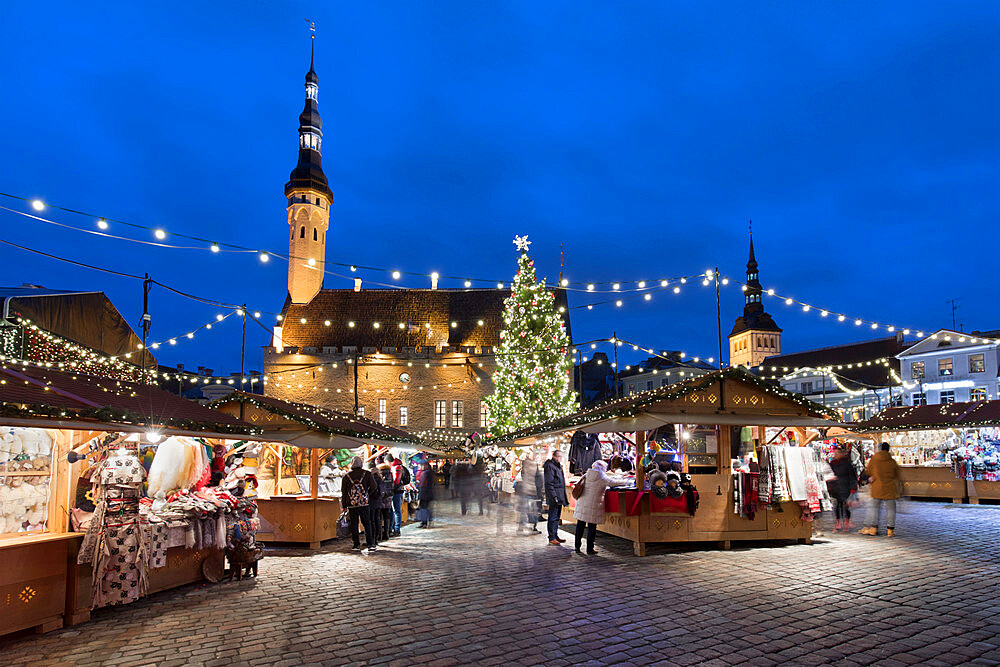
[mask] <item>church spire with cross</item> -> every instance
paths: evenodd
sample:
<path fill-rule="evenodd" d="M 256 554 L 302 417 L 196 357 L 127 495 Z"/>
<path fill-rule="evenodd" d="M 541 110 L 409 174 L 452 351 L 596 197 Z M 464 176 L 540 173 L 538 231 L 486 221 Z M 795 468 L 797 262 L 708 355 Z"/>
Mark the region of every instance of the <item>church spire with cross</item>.
<path fill-rule="evenodd" d="M 743 315 L 737 319 L 729 336 L 730 350 L 730 365 L 757 366 L 767 357 L 780 354 L 780 346 L 781 330 L 770 315 L 765 312 L 762 301 L 763 289 L 759 281 L 758 264 L 754 250 L 751 221 L 749 235 L 749 253 L 746 268 L 746 277 Z"/>
<path fill-rule="evenodd" d="M 325 264 L 325 246 L 333 195 L 321 165 L 322 122 L 318 106 L 318 77 L 315 71 L 315 24 L 309 21 L 311 34 L 310 67 L 305 77 L 305 102 L 303 111 L 299 116 L 299 143 L 298 160 L 284 189 L 288 205 L 287 210 L 290 229 L 288 277 L 288 291 L 291 302 L 297 304 L 308 303 L 322 289 Z"/>

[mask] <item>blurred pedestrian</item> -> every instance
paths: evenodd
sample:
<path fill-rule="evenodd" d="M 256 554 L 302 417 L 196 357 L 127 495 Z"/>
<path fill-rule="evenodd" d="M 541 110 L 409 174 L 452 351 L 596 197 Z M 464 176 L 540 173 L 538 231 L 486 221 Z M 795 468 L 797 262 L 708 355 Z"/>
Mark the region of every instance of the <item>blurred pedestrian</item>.
<path fill-rule="evenodd" d="M 550 545 L 558 545 L 566 541 L 558 536 L 561 520 L 562 508 L 569 505 L 566 489 L 566 484 L 564 472 L 562 465 L 562 451 L 555 448 L 550 459 L 543 464 L 543 482 L 545 499 L 548 507 L 547 530 Z"/>
<path fill-rule="evenodd" d="M 529 450 L 523 461 L 521 471 L 521 479 L 518 483 L 516 489 L 520 511 L 518 525 L 518 533 L 527 532 L 531 534 L 542 534 L 537 528 L 540 513 L 541 495 L 544 485 L 544 477 L 540 467 L 535 460 L 535 453 Z M 526 529 L 530 524 L 530 532 Z"/>
<path fill-rule="evenodd" d="M 375 529 L 379 536 L 379 541 L 386 541 L 394 535 L 394 515 L 393 511 L 394 493 L 393 473 L 388 463 L 383 462 L 378 467 L 375 477 L 380 490 L 379 512 L 375 519 Z"/>
<path fill-rule="evenodd" d="M 374 481 L 374 488 L 369 497 L 369 508 L 370 522 L 372 533 L 369 543 L 377 545 L 381 540 L 381 507 L 383 498 L 382 493 L 382 489 L 379 483 L 379 478 L 376 459 L 374 458 L 368 463 L 368 472 L 371 474 Z M 391 506 L 391 497 L 389 500 Z"/>
<path fill-rule="evenodd" d="M 342 478 L 341 501 L 348 511 L 348 518 L 353 545 L 351 549 L 361 551 L 358 523 L 360 521 L 364 530 L 367 550 L 373 553 L 377 548 L 371 523 L 371 516 L 369 506 L 371 502 L 371 496 L 377 491 L 377 486 L 371 473 L 363 469 L 363 463 L 360 456 L 355 456 L 351 463 L 351 470 Z"/>
<path fill-rule="evenodd" d="M 574 513 L 576 519 L 575 542 L 575 551 L 580 553 L 584 533 L 586 529 L 587 554 L 593 555 L 597 553 L 594 547 L 597 524 L 603 523 L 605 519 L 605 492 L 608 487 L 614 485 L 620 485 L 626 482 L 625 478 L 607 474 L 607 463 L 601 459 L 593 463 L 591 468 L 581 480 L 584 484 L 584 489 L 582 494 L 577 500 Z"/>
<path fill-rule="evenodd" d="M 430 528 L 432 519 L 432 505 L 434 498 L 434 473 L 428 461 L 424 460 L 419 465 L 417 475 L 418 497 L 418 518 L 421 528 Z"/>
<path fill-rule="evenodd" d="M 877 535 L 881 506 L 886 505 L 887 521 L 887 536 L 892 538 L 895 534 L 896 501 L 900 496 L 900 467 L 892 458 L 889 452 L 890 447 L 888 442 L 882 442 L 878 451 L 872 456 L 867 465 L 865 471 L 871 481 L 871 504 L 867 526 L 858 531 L 862 534 L 871 535 Z"/>
<path fill-rule="evenodd" d="M 836 521 L 833 532 L 846 531 L 853 529 L 854 525 L 851 521 L 851 513 L 849 505 L 852 495 L 856 494 L 858 485 L 857 473 L 846 446 L 839 445 L 834 449 L 830 465 L 834 478 L 826 484 L 835 504 L 834 508 Z"/>

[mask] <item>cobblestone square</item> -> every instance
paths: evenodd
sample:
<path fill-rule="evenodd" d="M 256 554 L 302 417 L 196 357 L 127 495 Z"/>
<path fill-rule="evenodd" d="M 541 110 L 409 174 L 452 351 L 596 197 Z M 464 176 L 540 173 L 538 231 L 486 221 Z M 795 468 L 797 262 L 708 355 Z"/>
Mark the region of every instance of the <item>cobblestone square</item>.
<path fill-rule="evenodd" d="M 646 558 L 633 557 L 631 544 L 599 534 L 597 557 L 573 554 L 571 533 L 563 547 L 548 546 L 544 535 L 518 536 L 511 525 L 497 538 L 494 517 L 460 516 L 449 502 L 438 504 L 439 519 L 430 531 L 411 526 L 373 555 L 351 553 L 347 541 L 335 541 L 318 553 L 273 549 L 261 564 L 260 578 L 163 592 L 123 608 L 100 610 L 89 623 L 39 636 L 24 636 L 0 645 L 3 664 L 241 665 L 358 664 L 545 664 L 773 665 L 778 664 L 907 665 L 1000 664 L 1000 507 L 908 502 L 902 504 L 895 538 L 827 534 L 810 545 L 765 546 L 739 543 L 732 549 L 654 546 Z"/>

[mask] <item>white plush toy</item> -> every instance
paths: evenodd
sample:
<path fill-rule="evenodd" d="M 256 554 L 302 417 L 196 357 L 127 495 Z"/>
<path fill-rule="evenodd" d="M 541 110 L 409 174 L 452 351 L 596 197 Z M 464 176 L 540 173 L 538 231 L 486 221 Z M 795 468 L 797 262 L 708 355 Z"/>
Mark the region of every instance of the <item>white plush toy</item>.
<path fill-rule="evenodd" d="M 38 433 L 39 429 L 27 428 L 23 428 L 16 434 L 20 436 L 23 452 L 30 458 L 35 458 L 39 452 L 40 439 Z"/>

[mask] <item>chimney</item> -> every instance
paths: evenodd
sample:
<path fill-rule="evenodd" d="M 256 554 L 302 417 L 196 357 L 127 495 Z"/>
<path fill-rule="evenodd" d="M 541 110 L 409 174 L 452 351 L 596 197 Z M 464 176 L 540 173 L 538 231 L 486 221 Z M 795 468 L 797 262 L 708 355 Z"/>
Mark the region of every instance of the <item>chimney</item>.
<path fill-rule="evenodd" d="M 361 290 L 362 279 L 359 277 L 354 279 L 355 284 L 354 287 L 354 291 L 356 292 L 360 292 Z"/>

